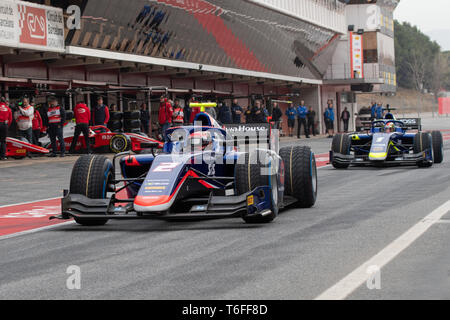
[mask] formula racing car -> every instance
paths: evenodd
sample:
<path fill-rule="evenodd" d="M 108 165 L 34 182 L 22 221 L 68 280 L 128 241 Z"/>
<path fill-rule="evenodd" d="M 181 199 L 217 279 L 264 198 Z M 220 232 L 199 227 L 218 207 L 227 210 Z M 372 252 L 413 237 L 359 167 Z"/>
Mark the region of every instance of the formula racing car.
<path fill-rule="evenodd" d="M 6 139 L 6 157 L 12 157 L 16 159 L 21 159 L 27 157 L 30 153 L 35 154 L 48 154 L 49 150 L 45 148 L 29 143 L 26 139 L 22 138 L 19 139 L 8 137 Z"/>
<path fill-rule="evenodd" d="M 157 148 L 162 149 L 163 143 L 154 139 L 150 138 L 144 134 L 132 133 L 121 133 L 111 132 L 111 130 L 104 126 L 94 126 L 90 128 L 90 143 L 92 151 L 96 153 L 119 153 L 127 151 L 141 152 L 144 149 L 142 144 L 157 144 Z M 68 152 L 72 143 L 74 135 L 74 130 L 73 126 L 67 126 L 64 131 L 65 135 L 64 139 L 66 151 Z M 82 135 L 78 138 L 75 151 L 79 153 L 86 149 L 86 145 L 84 137 Z M 51 145 L 48 141 L 46 147 L 51 150 Z M 57 148 L 60 149 L 59 141 L 57 141 Z"/>
<path fill-rule="evenodd" d="M 441 131 L 409 133 L 407 131 L 409 125 L 401 121 L 393 119 L 372 121 L 371 129 L 369 133 L 338 134 L 333 138 L 330 154 L 330 161 L 333 166 L 338 169 L 345 169 L 352 165 L 360 166 L 371 165 L 375 166 L 398 165 L 416 165 L 420 167 L 430 167 L 435 163 L 441 163 L 443 160 L 443 137 Z"/>
<path fill-rule="evenodd" d="M 131 152 L 122 153 L 115 156 L 113 162 L 101 155 L 87 155 L 80 157 L 74 166 L 70 183 L 70 191 L 66 191 L 62 200 L 62 215 L 52 218 L 67 219 L 74 218 L 76 222 L 82 225 L 103 225 L 110 219 L 160 219 L 164 220 L 215 219 L 241 217 L 246 223 L 268 223 L 276 218 L 280 210 L 289 206 L 305 208 L 313 207 L 317 196 L 317 172 L 314 154 L 309 147 L 298 146 L 282 148 L 278 153 L 275 134 L 268 129 L 269 124 L 237 126 L 228 131 L 220 125 L 207 113 L 199 113 L 195 120 L 196 126 L 188 126 L 172 128 L 167 131 L 168 141 L 159 155 L 149 154 L 136 155 Z M 153 143 L 144 147 L 157 147 L 157 143 Z"/>

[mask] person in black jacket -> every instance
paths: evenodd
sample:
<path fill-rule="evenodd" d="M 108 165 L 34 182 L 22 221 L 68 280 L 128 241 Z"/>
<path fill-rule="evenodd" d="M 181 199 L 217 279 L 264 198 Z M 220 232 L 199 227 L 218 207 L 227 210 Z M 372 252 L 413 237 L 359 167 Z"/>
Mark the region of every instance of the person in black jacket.
<path fill-rule="evenodd" d="M 272 120 L 275 124 L 275 128 L 280 130 L 281 126 L 282 116 L 282 112 L 278 104 L 279 103 L 274 103 L 273 107 L 272 116 Z"/>
<path fill-rule="evenodd" d="M 308 130 L 311 134 L 312 132 L 314 137 L 315 135 L 316 137 L 315 122 L 316 113 L 312 107 L 309 107 L 309 111 L 307 117 L 307 122 Z"/>
<path fill-rule="evenodd" d="M 219 107 L 218 120 L 223 124 L 230 124 L 233 122 L 232 119 L 232 113 L 230 107 L 225 104 L 226 103 L 220 102 L 219 103 Z"/>
<path fill-rule="evenodd" d="M 255 101 L 255 105 L 252 109 L 252 119 L 254 123 L 267 123 L 267 120 L 266 115 L 264 109 L 260 100 Z"/>
<path fill-rule="evenodd" d="M 251 107 L 249 106 L 248 106 L 244 113 L 245 119 L 245 123 L 249 124 L 252 123 L 253 123 L 253 119 Z"/>

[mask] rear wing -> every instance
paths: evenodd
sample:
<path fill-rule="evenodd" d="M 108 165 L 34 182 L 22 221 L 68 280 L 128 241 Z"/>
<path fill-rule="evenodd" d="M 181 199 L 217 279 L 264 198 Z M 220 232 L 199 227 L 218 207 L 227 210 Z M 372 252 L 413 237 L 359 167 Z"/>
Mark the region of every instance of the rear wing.
<path fill-rule="evenodd" d="M 278 130 L 272 130 L 271 126 L 267 123 L 263 123 L 259 124 L 255 123 L 256 124 L 229 124 L 223 125 L 227 133 L 228 137 L 227 139 L 232 139 L 235 146 L 250 145 L 257 145 L 261 148 L 265 147 L 271 150 L 278 151 L 279 147 L 279 134 Z"/>
<path fill-rule="evenodd" d="M 421 118 L 400 118 L 394 120 L 398 121 L 402 121 L 404 125 L 404 129 L 409 130 L 417 130 L 421 131 L 422 129 Z M 363 126 L 363 130 L 370 130 L 372 126 L 373 121 L 362 121 L 361 123 Z"/>
<path fill-rule="evenodd" d="M 400 119 L 395 119 L 404 123 L 404 128 L 408 130 L 417 130 L 421 131 L 422 129 L 421 118 L 398 118 Z"/>

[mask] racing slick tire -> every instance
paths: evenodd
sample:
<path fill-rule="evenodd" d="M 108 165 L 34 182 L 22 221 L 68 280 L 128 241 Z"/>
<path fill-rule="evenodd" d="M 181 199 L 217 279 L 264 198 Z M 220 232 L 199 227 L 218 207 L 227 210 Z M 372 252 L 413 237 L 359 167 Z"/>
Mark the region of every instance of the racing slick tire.
<path fill-rule="evenodd" d="M 432 138 L 431 134 L 424 132 L 420 132 L 415 135 L 413 149 L 415 154 L 421 153 L 426 151 L 432 148 Z M 420 161 L 417 163 L 418 167 L 424 168 L 433 166 L 433 161 Z"/>
<path fill-rule="evenodd" d="M 432 135 L 433 156 L 434 163 L 439 164 L 443 162 L 443 136 L 441 132 L 439 131 L 432 131 L 431 135 Z"/>
<path fill-rule="evenodd" d="M 277 175 L 269 176 L 265 176 L 261 175 L 261 170 L 262 166 L 259 157 L 259 152 L 255 152 L 251 153 L 247 153 L 241 156 L 245 157 L 244 161 L 240 160 L 235 168 L 235 186 L 237 195 L 241 195 L 249 192 L 260 186 L 268 185 L 272 185 L 273 209 L 269 215 L 263 216 L 242 216 L 243 220 L 247 223 L 259 224 L 264 223 L 270 223 L 277 217 L 279 205 Z"/>
<path fill-rule="evenodd" d="M 126 135 L 124 134 L 116 134 L 111 138 L 109 147 L 111 152 L 116 154 L 128 151 L 130 151 L 132 147 L 131 139 Z"/>
<path fill-rule="evenodd" d="M 280 150 L 280 155 L 284 162 L 285 166 L 285 194 L 293 197 L 298 200 L 294 205 L 296 208 L 310 208 L 315 204 L 317 197 L 317 168 L 314 154 L 309 147 L 299 146 L 294 146 L 290 147 L 285 147 Z"/>
<path fill-rule="evenodd" d="M 350 136 L 346 134 L 336 134 L 333 138 L 332 145 L 332 149 L 333 153 L 338 153 L 344 155 L 350 155 L 350 151 L 351 143 Z M 332 161 L 332 164 L 334 168 L 339 169 L 347 169 L 349 166 L 349 164 L 345 164 L 339 163 Z"/>
<path fill-rule="evenodd" d="M 92 199 L 105 199 L 107 196 L 108 188 L 114 177 L 112 162 L 104 156 L 94 155 L 82 155 L 76 162 L 73 168 L 70 183 L 70 194 L 80 194 Z M 77 223 L 84 226 L 100 226 L 107 223 L 109 219 L 93 219 L 73 218 Z"/>
<path fill-rule="evenodd" d="M 123 113 L 121 112 L 114 111 L 110 112 L 110 120 L 113 121 L 121 121 L 123 118 Z"/>
<path fill-rule="evenodd" d="M 123 113 L 123 119 L 126 120 L 140 120 L 140 111 L 127 111 Z"/>

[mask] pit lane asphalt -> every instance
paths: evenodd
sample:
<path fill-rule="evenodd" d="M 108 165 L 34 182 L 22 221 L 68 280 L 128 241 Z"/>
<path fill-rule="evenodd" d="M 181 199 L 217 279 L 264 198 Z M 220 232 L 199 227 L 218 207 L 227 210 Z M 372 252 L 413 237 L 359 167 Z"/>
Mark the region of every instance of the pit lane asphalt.
<path fill-rule="evenodd" d="M 445 144 L 445 162 L 427 170 L 410 167 L 384 168 L 353 168 L 342 172 L 328 167 L 319 170 L 319 198 L 313 209 L 293 209 L 283 212 L 274 223 L 267 225 L 246 225 L 240 219 L 181 223 L 171 223 L 159 221 L 112 221 L 103 227 L 87 228 L 71 225 L 0 241 L 0 299 L 111 299 L 313 299 L 372 257 L 432 211 L 450 199 L 450 144 Z M 450 223 L 438 223 L 384 268 L 381 274 L 381 290 L 368 290 L 364 284 L 348 297 L 354 299 L 437 298 L 450 300 L 450 256 L 448 250 Z M 40 185 L 33 183 L 38 175 L 48 175 L 39 179 L 46 192 L 44 198 L 59 195 L 58 190 L 67 187 L 72 158 L 56 164 L 37 163 L 26 169 L 18 167 L 12 182 L 20 193 Z M 73 264 L 81 267 L 81 290 L 66 289 L 67 268 Z M 330 139 L 307 141 L 314 146 L 329 145 Z M 58 172 L 64 172 L 60 178 L 49 177 Z M 13 202 L 33 200 L 17 198 Z M 5 181 L 0 181 L 2 193 Z M 34 196 L 37 191 L 26 191 Z M 315 150 L 318 154 L 327 150 Z M 449 213 L 443 219 L 450 220 Z"/>

